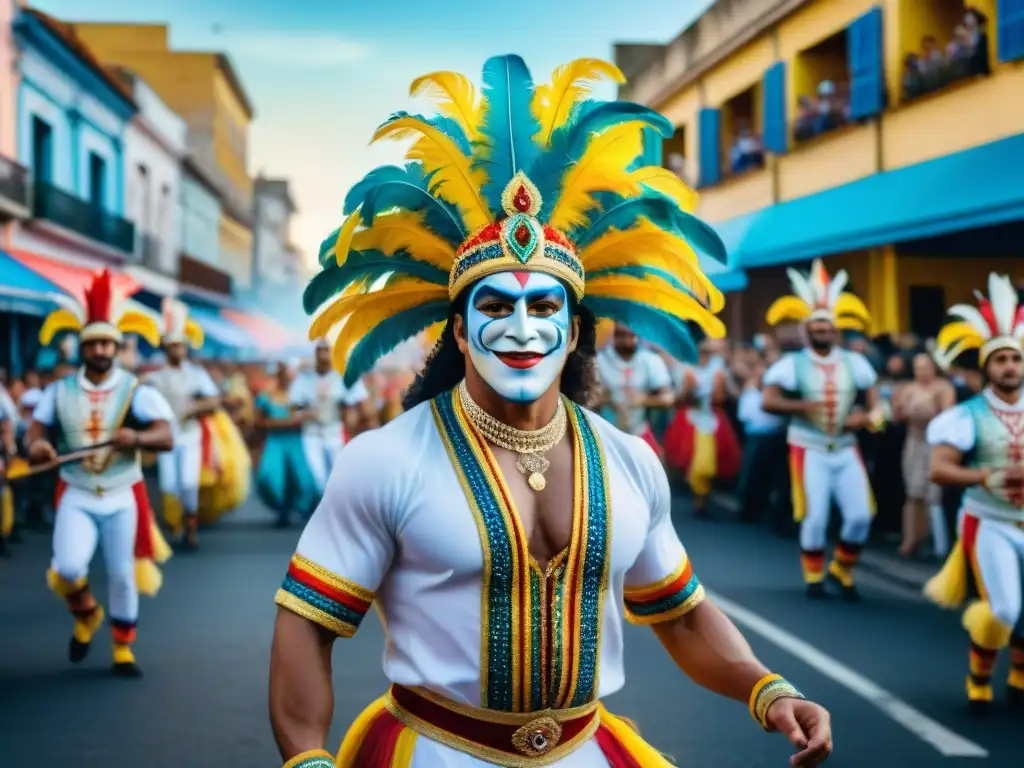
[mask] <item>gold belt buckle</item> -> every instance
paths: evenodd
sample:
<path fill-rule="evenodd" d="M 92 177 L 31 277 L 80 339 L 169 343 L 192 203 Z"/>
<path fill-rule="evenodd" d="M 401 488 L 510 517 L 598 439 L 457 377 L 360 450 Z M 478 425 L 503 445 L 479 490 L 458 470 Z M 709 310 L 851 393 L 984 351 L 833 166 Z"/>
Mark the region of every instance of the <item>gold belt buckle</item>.
<path fill-rule="evenodd" d="M 545 755 L 557 746 L 561 738 L 562 728 L 556 720 L 550 717 L 542 717 L 534 720 L 521 727 L 513 734 L 511 739 L 514 747 L 524 755 L 528 757 L 537 757 Z"/>

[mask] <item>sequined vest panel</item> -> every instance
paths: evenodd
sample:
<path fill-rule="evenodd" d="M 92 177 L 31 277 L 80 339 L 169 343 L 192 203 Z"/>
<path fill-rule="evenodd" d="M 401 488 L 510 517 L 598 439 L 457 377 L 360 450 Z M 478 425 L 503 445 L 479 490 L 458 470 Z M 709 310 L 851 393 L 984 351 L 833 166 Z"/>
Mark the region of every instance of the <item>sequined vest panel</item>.
<path fill-rule="evenodd" d="M 964 404 L 972 418 L 975 430 L 975 445 L 968 462 L 973 467 L 994 469 L 1024 463 L 1024 411 L 997 410 L 983 395 L 977 395 Z M 1018 492 L 1011 494 L 1001 487 L 997 479 L 988 486 L 974 486 L 965 491 L 965 499 L 975 511 L 991 512 L 993 517 L 1024 522 L 1024 493 Z"/>

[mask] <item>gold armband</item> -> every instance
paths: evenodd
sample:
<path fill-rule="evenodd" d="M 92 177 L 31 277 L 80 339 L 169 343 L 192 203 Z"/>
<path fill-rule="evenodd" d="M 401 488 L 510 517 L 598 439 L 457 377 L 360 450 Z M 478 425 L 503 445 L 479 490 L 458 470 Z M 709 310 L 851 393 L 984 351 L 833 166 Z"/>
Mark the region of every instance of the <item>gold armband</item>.
<path fill-rule="evenodd" d="M 805 698 L 798 690 L 778 674 L 769 674 L 760 679 L 753 688 L 749 700 L 749 709 L 752 716 L 761 727 L 767 730 L 766 716 L 769 708 L 776 701 L 783 698 L 794 698 L 801 699 Z"/>
<path fill-rule="evenodd" d="M 307 751 L 297 755 L 284 764 L 283 768 L 335 768 L 335 763 L 334 756 L 322 749 L 316 749 Z"/>

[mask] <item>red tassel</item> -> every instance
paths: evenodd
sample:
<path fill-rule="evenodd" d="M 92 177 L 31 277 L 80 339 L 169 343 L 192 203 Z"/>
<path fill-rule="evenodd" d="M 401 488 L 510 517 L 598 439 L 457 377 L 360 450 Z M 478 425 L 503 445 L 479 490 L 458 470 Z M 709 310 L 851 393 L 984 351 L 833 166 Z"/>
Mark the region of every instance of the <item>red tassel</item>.
<path fill-rule="evenodd" d="M 154 548 L 152 534 L 152 526 L 153 515 L 144 480 L 139 481 L 133 487 L 133 492 L 137 509 L 137 527 L 134 551 L 135 559 L 152 559 L 154 555 Z"/>

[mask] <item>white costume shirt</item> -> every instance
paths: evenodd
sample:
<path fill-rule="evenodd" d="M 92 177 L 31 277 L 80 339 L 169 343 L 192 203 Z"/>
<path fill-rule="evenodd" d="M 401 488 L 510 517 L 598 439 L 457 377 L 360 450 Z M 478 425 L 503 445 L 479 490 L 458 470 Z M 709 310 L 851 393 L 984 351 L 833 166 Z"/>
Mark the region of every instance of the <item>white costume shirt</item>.
<path fill-rule="evenodd" d="M 799 398 L 833 403 L 835 410 L 821 409 L 821 418 L 814 422 L 793 416 L 788 429 L 788 440 L 791 445 L 807 448 L 836 450 L 857 444 L 855 435 L 843 431 L 843 426 L 859 391 L 867 390 L 875 385 L 878 376 L 864 355 L 835 347 L 824 357 L 809 349 L 786 354 L 769 368 L 763 379 L 764 386 L 776 386 L 785 392 L 796 394 Z"/>
<path fill-rule="evenodd" d="M 535 627 L 531 635 L 529 618 L 506 625 L 500 621 L 517 591 L 494 586 L 510 579 L 508 551 L 524 552 L 525 535 L 517 548 L 503 526 L 487 529 L 481 504 L 472 509 L 448 453 L 449 437 L 443 437 L 430 403 L 421 404 L 379 429 L 364 433 L 354 439 L 333 471 L 323 499 L 303 533 L 277 602 L 345 636 L 352 634 L 372 601 L 376 602 L 388 633 L 383 668 L 392 682 L 411 687 L 423 687 L 461 704 L 507 710 L 512 706 L 495 700 L 484 674 L 492 681 L 518 664 L 508 659 L 518 643 L 499 631 L 499 641 L 484 626 L 527 626 L 528 644 L 545 635 Z M 645 625 L 682 615 L 703 600 L 703 592 L 670 519 L 670 491 L 665 473 L 652 449 L 640 439 L 621 432 L 597 415 L 585 411 L 588 425 L 579 434 L 596 436 L 604 455 L 608 497 L 598 516 L 592 502 L 587 515 L 588 544 L 573 549 L 561 562 L 575 563 L 580 549 L 590 553 L 590 542 L 609 542 L 609 548 L 596 544 L 607 567 L 604 585 L 579 590 L 593 601 L 593 612 L 577 611 L 586 626 L 594 629 L 589 654 L 579 648 L 573 653 L 580 661 L 579 694 L 606 696 L 623 686 L 623 617 Z M 339 611 L 337 600 L 323 600 L 324 590 L 347 596 L 350 608 Z M 310 573 L 330 589 L 307 589 L 293 577 L 308 583 Z M 552 569 L 556 578 L 573 568 L 578 575 L 589 570 L 557 564 Z M 490 598 L 483 607 L 484 576 L 489 574 Z M 541 570 L 525 566 L 533 578 L 547 584 Z M 516 616 L 529 617 L 531 612 L 519 605 Z M 503 518 L 510 526 L 515 512 L 505 512 Z M 482 660 L 482 641 L 489 661 Z"/>
<path fill-rule="evenodd" d="M 0 421 L 6 419 L 16 424 L 19 420 L 19 411 L 13 400 L 5 387 L 0 383 Z"/>
<path fill-rule="evenodd" d="M 171 422 L 177 436 L 193 435 L 199 433 L 199 423 L 196 419 L 182 420 L 186 412 L 197 399 L 220 397 L 221 392 L 207 371 L 201 366 L 185 359 L 179 367 L 167 365 L 154 372 L 147 378 L 147 382 L 158 390 L 170 404 L 174 417 Z"/>
<path fill-rule="evenodd" d="M 316 414 L 316 421 L 303 424 L 303 432 L 310 435 L 327 435 L 333 437 L 340 434 L 341 422 L 341 406 L 355 407 L 369 398 L 365 385 L 360 381 L 350 388 L 345 387 L 341 375 L 333 371 L 321 375 L 313 371 L 308 371 L 299 375 L 291 384 L 288 395 L 290 404 L 300 408 L 312 409 Z"/>
<path fill-rule="evenodd" d="M 747 434 L 766 434 L 781 429 L 784 424 L 784 419 L 776 415 L 767 413 L 763 409 L 763 391 L 753 388 L 747 388 L 741 395 L 738 402 L 737 414 L 739 421 L 743 423 L 745 430 Z"/>
<path fill-rule="evenodd" d="M 680 391 L 692 389 L 689 393 L 699 404 L 695 407 L 691 406 L 686 409 L 687 418 L 696 430 L 704 434 L 714 433 L 718 426 L 718 418 L 713 409 L 712 397 L 718 377 L 725 375 L 725 360 L 719 356 L 713 356 L 704 366 L 682 364 L 680 371 L 678 387 Z"/>
<path fill-rule="evenodd" d="M 597 369 L 603 387 L 608 391 L 611 401 L 616 404 L 625 404 L 635 395 L 648 395 L 657 390 L 672 387 L 672 379 L 667 366 L 658 354 L 648 349 L 638 348 L 631 359 L 625 360 L 610 345 L 597 353 Z M 647 426 L 645 408 L 626 406 L 627 420 L 624 430 L 634 435 L 642 434 Z"/>
<path fill-rule="evenodd" d="M 1022 462 L 1024 456 L 1012 456 L 1009 451 L 1015 448 L 1019 453 L 1024 447 L 1024 396 L 1012 404 L 1000 399 L 987 388 L 980 395 L 947 410 L 935 417 L 928 425 L 926 435 L 928 443 L 933 446 L 948 445 L 965 454 L 978 451 L 975 464 L 995 469 Z M 978 517 L 1015 522 L 1024 522 L 1024 508 L 1015 508 L 982 487 L 968 488 L 963 497 L 963 509 Z M 978 438 L 978 426 L 982 418 L 983 439 L 986 444 L 982 445 Z M 978 408 L 987 403 L 988 409 Z M 993 454 L 995 460 L 984 454 Z"/>

